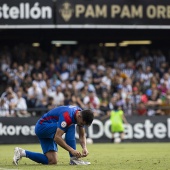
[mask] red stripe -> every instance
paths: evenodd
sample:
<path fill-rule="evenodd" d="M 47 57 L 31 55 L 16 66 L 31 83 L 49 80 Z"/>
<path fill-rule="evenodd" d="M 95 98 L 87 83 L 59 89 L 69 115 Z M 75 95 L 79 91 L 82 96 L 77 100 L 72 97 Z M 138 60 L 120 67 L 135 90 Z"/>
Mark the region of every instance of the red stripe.
<path fill-rule="evenodd" d="M 65 112 L 63 115 L 65 120 L 67 124 L 68 127 L 70 124 L 71 126 L 72 122 L 71 118 L 68 112 Z"/>
<path fill-rule="evenodd" d="M 41 124 L 45 121 L 52 120 L 50 119 L 54 119 L 58 120 L 58 116 L 48 116 L 50 117 L 46 117 L 40 120 L 40 124 Z"/>

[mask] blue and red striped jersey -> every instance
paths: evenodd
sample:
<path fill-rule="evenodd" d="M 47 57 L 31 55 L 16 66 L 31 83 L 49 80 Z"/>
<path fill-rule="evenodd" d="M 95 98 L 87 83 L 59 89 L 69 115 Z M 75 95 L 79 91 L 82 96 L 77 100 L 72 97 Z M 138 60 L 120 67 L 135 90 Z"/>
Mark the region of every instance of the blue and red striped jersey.
<path fill-rule="evenodd" d="M 70 105 L 68 106 L 60 106 L 51 110 L 45 114 L 40 118 L 38 123 L 42 124 L 47 123 L 58 123 L 58 128 L 59 128 L 65 131 L 67 128 L 68 127 L 72 124 L 76 124 L 77 123 L 75 119 L 75 114 L 76 116 L 77 111 L 81 111 L 82 109 L 79 107 Z"/>

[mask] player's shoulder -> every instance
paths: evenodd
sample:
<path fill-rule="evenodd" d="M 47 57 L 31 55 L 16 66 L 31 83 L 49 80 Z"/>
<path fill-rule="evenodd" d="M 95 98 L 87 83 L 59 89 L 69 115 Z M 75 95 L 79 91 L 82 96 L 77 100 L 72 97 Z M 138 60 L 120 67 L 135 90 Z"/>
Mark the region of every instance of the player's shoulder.
<path fill-rule="evenodd" d="M 119 110 L 119 113 L 122 114 L 124 113 L 123 110 Z"/>
<path fill-rule="evenodd" d="M 67 107 L 72 110 L 83 110 L 78 106 L 72 105 L 68 105 Z"/>

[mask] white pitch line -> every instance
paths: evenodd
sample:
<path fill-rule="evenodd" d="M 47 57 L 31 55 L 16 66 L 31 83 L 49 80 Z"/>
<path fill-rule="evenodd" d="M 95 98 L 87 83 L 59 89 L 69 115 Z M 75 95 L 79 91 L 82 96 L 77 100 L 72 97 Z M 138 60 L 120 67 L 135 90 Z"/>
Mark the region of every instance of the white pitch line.
<path fill-rule="evenodd" d="M 0 170 L 19 170 L 17 169 L 10 169 L 4 168 L 0 168 Z"/>

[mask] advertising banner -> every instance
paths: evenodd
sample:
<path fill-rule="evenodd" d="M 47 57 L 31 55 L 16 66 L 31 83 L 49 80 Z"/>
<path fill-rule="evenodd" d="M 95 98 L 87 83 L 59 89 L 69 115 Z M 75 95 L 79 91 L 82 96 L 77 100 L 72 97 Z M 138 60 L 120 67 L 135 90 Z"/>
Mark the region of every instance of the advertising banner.
<path fill-rule="evenodd" d="M 108 28 L 120 28 L 124 29 L 131 28 L 142 29 L 140 28 L 165 29 L 170 28 L 170 1 L 151 0 L 147 1 L 147 0 L 138 1 L 128 0 L 67 0 L 52 0 L 48 1 L 46 0 L 36 1 L 32 0 L 26 1 L 17 0 L 13 1 L 9 0 L 1 0 L 0 7 L 0 28 L 7 28 L 5 29 L 14 28 Z"/>
<path fill-rule="evenodd" d="M 145 117 L 134 116 L 126 118 L 128 119 L 129 124 L 125 125 L 125 142 L 169 142 L 170 140 L 170 117 L 163 116 L 151 117 Z M 38 143 L 38 139 L 36 136 L 34 132 L 35 125 L 38 119 L 37 117 L 25 118 L 2 118 L 1 116 L 0 121 L 0 144 L 26 143 Z M 103 120 L 98 119 L 94 119 L 93 124 L 89 127 L 86 130 L 88 137 L 92 139 L 96 143 L 107 142 L 105 143 L 110 142 L 111 136 L 112 135 L 110 129 L 111 123 L 109 119 Z M 78 140 L 78 135 L 76 131 L 76 137 Z"/>
<path fill-rule="evenodd" d="M 9 0 L 1 0 L 0 7 L 0 27 L 4 26 L 5 27 L 10 28 L 10 26 L 19 26 L 21 27 L 25 25 L 26 27 L 27 28 L 36 27 L 39 25 L 41 25 L 45 27 L 45 25 L 49 25 L 49 26 L 54 24 L 53 17 L 53 2 L 52 0 L 48 1 L 43 0 L 41 1 L 36 1 L 32 0 L 26 1 L 17 0 L 13 1 Z"/>
<path fill-rule="evenodd" d="M 57 11 L 57 16 L 56 20 L 57 24 L 61 27 L 85 28 L 170 28 L 170 1 L 150 0 L 148 1 L 144 0 L 140 1 L 126 0 L 105 0 L 107 1 L 101 0 L 67 0 L 65 1 L 61 0 L 57 0 L 57 6 L 56 4 Z"/>
<path fill-rule="evenodd" d="M 13 117 L 6 118 L 0 117 L 0 143 L 3 144 L 23 143 L 38 143 L 38 139 L 36 136 L 34 131 L 35 125 L 38 119 L 37 117 L 25 118 L 11 118 Z"/>
<path fill-rule="evenodd" d="M 127 118 L 129 124 L 124 124 L 125 130 L 124 132 L 125 134 L 124 138 L 126 142 L 166 142 L 170 141 L 170 117 L 163 116 L 153 117 L 141 116 L 143 117 L 137 116 L 131 116 Z M 97 142 L 110 142 L 111 136 L 112 135 L 110 129 L 111 123 L 109 119 L 102 121 L 98 119 L 95 119 L 92 126 L 89 127 L 88 132 L 90 138 Z"/>

